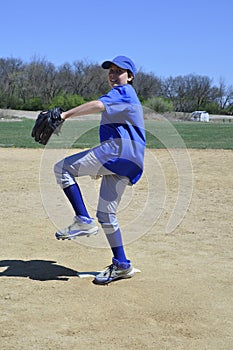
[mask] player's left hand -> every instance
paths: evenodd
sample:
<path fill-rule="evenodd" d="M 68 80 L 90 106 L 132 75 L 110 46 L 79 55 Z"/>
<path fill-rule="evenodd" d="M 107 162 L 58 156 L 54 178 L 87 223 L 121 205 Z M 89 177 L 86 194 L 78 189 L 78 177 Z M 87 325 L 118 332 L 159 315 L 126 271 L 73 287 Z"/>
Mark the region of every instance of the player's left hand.
<path fill-rule="evenodd" d="M 35 141 L 45 145 L 48 143 L 49 139 L 53 133 L 57 135 L 59 135 L 61 128 L 62 124 L 64 121 L 61 117 L 61 113 L 63 112 L 62 108 L 58 107 L 52 109 L 45 112 L 41 112 L 38 116 L 36 120 L 35 124 L 32 130 L 31 135 L 35 140 Z"/>

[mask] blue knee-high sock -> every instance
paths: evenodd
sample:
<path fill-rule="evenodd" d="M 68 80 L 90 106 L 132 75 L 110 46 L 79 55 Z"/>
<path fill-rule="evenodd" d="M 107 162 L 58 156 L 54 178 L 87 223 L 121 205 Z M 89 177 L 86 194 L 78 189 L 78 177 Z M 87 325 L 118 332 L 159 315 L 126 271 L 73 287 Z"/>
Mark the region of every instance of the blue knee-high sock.
<path fill-rule="evenodd" d="M 80 189 L 77 183 L 74 184 L 64 189 L 63 189 L 73 208 L 77 216 L 83 216 L 89 218 L 91 218 L 90 217 L 85 206 Z"/>
<path fill-rule="evenodd" d="M 106 234 L 106 236 L 110 245 L 115 259 L 116 259 L 121 262 L 126 262 L 127 260 L 124 250 L 120 228 L 118 230 L 111 234 Z"/>

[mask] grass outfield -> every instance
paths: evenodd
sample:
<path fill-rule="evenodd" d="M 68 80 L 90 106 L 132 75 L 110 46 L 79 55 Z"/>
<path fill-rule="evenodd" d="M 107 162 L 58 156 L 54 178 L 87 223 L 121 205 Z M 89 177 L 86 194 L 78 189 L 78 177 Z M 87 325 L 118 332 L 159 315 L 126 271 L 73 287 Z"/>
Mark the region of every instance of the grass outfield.
<path fill-rule="evenodd" d="M 173 122 L 163 121 L 165 122 L 147 120 L 145 123 L 147 136 L 147 148 L 177 148 L 182 147 L 202 149 L 233 149 L 233 123 L 210 123 L 188 122 Z M 51 143 L 51 147 L 62 147 L 85 148 L 93 147 L 99 143 L 98 134 L 98 129 L 99 121 L 90 120 L 90 121 L 73 121 L 66 122 L 62 128 L 62 137 L 58 137 L 54 136 Z M 0 122 L 0 147 L 35 148 L 43 148 L 43 146 L 35 142 L 31 136 L 31 130 L 34 124 L 34 120 L 28 119 L 24 119 L 21 121 Z"/>

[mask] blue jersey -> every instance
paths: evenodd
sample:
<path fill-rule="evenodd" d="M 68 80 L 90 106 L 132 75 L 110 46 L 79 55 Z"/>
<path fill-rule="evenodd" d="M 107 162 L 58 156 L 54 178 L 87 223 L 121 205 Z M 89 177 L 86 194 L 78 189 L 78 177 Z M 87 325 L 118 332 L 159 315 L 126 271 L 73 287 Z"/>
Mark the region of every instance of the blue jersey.
<path fill-rule="evenodd" d="M 113 87 L 107 94 L 98 99 L 105 105 L 105 110 L 102 115 L 99 132 L 101 145 L 97 147 L 94 150 L 96 156 L 104 167 L 121 176 L 125 176 L 129 178 L 131 184 L 135 184 L 141 176 L 143 171 L 144 156 L 145 144 L 146 144 L 143 114 L 142 107 L 134 89 L 130 84 Z"/>

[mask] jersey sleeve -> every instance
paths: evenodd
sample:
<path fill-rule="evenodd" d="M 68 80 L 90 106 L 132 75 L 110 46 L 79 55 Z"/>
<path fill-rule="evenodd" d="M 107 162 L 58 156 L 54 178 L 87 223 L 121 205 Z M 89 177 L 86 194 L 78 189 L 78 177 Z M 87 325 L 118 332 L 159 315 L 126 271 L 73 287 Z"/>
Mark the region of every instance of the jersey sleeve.
<path fill-rule="evenodd" d="M 126 86 L 117 86 L 113 88 L 107 93 L 107 94 L 100 97 L 99 99 L 104 105 L 107 111 L 109 105 L 113 105 L 119 103 L 130 103 L 131 98 L 130 97 L 127 91 L 127 90 Z"/>

